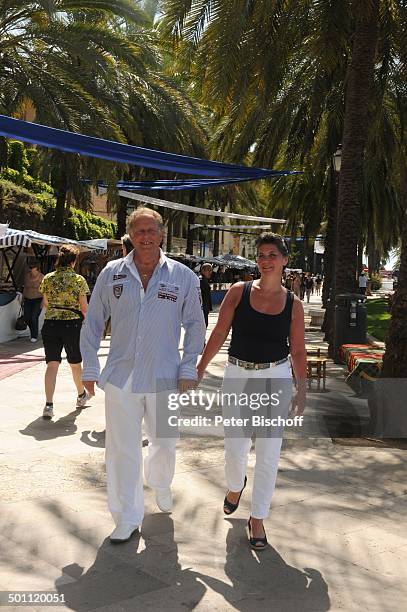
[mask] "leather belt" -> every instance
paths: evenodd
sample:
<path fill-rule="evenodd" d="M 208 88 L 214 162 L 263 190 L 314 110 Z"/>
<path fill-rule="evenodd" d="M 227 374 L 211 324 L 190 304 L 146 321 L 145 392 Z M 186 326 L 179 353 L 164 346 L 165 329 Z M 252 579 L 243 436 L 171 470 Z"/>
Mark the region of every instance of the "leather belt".
<path fill-rule="evenodd" d="M 228 356 L 228 361 L 233 364 L 244 368 L 250 370 L 256 370 L 265 369 L 279 365 L 288 361 L 288 357 L 274 362 L 266 363 L 257 363 L 249 362 L 242 360 L 236 358 L 232 356 Z"/>

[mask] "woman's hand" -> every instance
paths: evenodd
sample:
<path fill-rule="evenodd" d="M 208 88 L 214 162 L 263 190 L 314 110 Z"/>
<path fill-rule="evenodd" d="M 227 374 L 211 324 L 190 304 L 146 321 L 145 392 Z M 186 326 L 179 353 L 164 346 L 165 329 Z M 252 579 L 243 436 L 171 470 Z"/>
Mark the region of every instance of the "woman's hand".
<path fill-rule="evenodd" d="M 299 416 L 303 415 L 306 405 L 306 390 L 302 388 L 296 391 L 293 396 L 291 408 L 289 416 Z"/>
<path fill-rule="evenodd" d="M 205 373 L 206 368 L 202 367 L 201 363 L 203 363 L 200 361 L 197 366 L 198 384 L 200 383 Z"/>

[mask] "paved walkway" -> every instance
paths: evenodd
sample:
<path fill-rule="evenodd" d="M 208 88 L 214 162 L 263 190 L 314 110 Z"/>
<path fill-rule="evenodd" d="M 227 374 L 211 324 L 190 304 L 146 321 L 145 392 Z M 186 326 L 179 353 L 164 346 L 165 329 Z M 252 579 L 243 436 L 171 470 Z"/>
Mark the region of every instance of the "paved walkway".
<path fill-rule="evenodd" d="M 406 452 L 402 450 L 334 444 L 329 436 L 311 439 L 285 439 L 272 511 L 265 525 L 271 547 L 262 553 L 252 552 L 247 545 L 245 522 L 250 510 L 249 501 L 253 470 L 253 455 L 248 470 L 249 483 L 237 512 L 228 520 L 221 513 L 224 490 L 222 438 L 212 437 L 185 438 L 180 441 L 174 486 L 175 506 L 171 516 L 157 512 L 151 491 L 146 488 L 146 514 L 141 536 L 122 546 L 111 546 L 107 537 L 113 526 L 106 508 L 103 395 L 100 391 L 90 407 L 80 412 L 75 410 L 75 394 L 67 363 L 63 363 L 55 397 L 56 417 L 53 422 L 42 421 L 44 362 L 0 380 L 0 394 L 2 407 L 0 461 L 0 590 L 45 590 L 58 592 L 65 597 L 65 608 L 73 610 L 124 611 L 250 611 L 269 610 L 286 612 L 335 610 L 381 612 L 404 612 L 407 602 L 407 488 Z M 362 412 L 367 409 L 344 384 L 342 367 L 331 364 L 326 392 L 313 387 L 310 394 L 310 410 L 327 417 L 328 426 L 339 406 Z M 211 383 L 219 385 L 226 353 L 224 349 L 210 367 Z M 323 345 L 320 331 L 307 329 L 307 344 Z M 99 351 L 103 360 L 108 350 L 107 340 Z M 345 404 L 337 401 L 338 395 L 346 399 Z M 210 316 L 212 326 L 216 320 L 216 313 Z"/>

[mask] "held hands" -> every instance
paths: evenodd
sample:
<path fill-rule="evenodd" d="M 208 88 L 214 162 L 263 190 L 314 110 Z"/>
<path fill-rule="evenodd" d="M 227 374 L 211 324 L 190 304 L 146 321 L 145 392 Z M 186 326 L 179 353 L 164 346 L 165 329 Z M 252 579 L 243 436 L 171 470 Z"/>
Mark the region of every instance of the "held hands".
<path fill-rule="evenodd" d="M 96 381 L 82 381 L 85 390 L 93 396 L 95 395 L 95 385 Z"/>
<path fill-rule="evenodd" d="M 189 391 L 190 390 L 196 389 L 198 385 L 198 381 L 194 379 L 179 379 L 178 382 L 178 389 L 179 393 L 185 393 Z"/>

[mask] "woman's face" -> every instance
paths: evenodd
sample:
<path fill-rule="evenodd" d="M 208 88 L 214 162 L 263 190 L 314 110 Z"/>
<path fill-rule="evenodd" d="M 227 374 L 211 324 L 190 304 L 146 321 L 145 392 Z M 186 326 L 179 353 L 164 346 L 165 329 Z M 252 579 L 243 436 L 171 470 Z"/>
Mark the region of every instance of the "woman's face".
<path fill-rule="evenodd" d="M 34 275 L 38 273 L 38 271 L 39 271 L 37 266 L 30 266 L 29 269 L 31 274 L 35 274 Z"/>
<path fill-rule="evenodd" d="M 288 256 L 283 256 L 275 244 L 263 244 L 258 248 L 257 257 L 257 265 L 262 276 L 275 275 L 281 277 L 283 268 L 288 262 Z"/>

